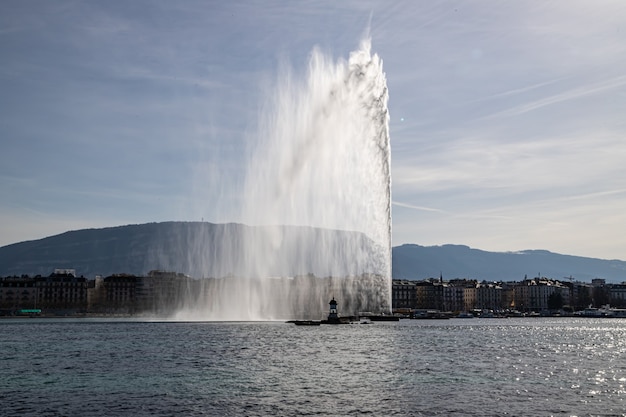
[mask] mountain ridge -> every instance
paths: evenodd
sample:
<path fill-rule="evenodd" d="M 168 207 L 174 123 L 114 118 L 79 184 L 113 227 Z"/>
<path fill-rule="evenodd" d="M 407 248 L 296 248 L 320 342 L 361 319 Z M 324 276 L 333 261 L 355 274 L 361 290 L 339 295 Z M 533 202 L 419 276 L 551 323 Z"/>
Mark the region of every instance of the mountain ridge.
<path fill-rule="evenodd" d="M 371 270 L 376 268 L 375 244 L 361 233 L 299 226 L 250 226 L 234 223 L 217 224 L 206 222 L 162 222 L 70 231 L 41 239 L 22 242 L 0 247 L 0 276 L 14 275 L 49 275 L 55 268 L 75 269 L 78 274 L 89 277 L 122 273 L 140 275 L 152 270 L 165 270 L 183 273 L 194 277 L 253 276 L 286 276 L 313 273 L 320 276 L 356 274 L 355 269 Z M 360 258 L 352 262 L 347 261 L 357 247 Z"/>
<path fill-rule="evenodd" d="M 491 281 L 507 281 L 521 280 L 525 277 L 543 276 L 555 279 L 571 279 L 586 281 L 596 278 L 603 278 L 610 282 L 619 282 L 626 281 L 626 262 L 616 259 L 608 260 L 555 253 L 544 249 L 529 249 L 512 252 L 492 252 L 471 248 L 465 245 L 449 244 L 438 246 L 423 246 L 415 244 L 404 244 L 393 248 L 393 256 L 394 278 L 403 279 L 423 279 L 443 275 L 447 278 L 468 278 Z M 410 271 L 420 271 L 418 277 Z"/>
<path fill-rule="evenodd" d="M 347 260 L 350 259 L 352 245 L 372 245 L 361 233 L 296 226 L 259 227 L 234 223 L 182 222 L 161 222 L 74 230 L 40 239 L 15 243 L 0 247 L 0 276 L 21 275 L 48 275 L 56 268 L 70 268 L 87 277 L 118 273 L 143 274 L 153 269 L 163 269 L 199 277 L 210 275 L 219 276 L 241 273 L 241 259 L 276 257 L 297 259 L 296 267 L 286 263 L 272 265 L 265 273 L 275 275 L 293 275 L 310 273 L 327 252 L 338 253 Z M 424 246 L 416 244 L 404 244 L 392 248 L 392 275 L 394 279 L 425 279 L 443 275 L 445 279 L 464 278 L 492 281 L 519 281 L 526 277 L 545 276 L 550 278 L 589 281 L 594 278 L 603 278 L 610 282 L 626 282 L 626 262 L 615 259 L 609 260 L 554 253 L 544 249 L 528 249 L 512 252 L 490 252 L 459 244 L 446 244 L 438 246 Z M 273 245 L 254 255 L 244 241 L 259 238 L 264 242 L 269 239 Z M 350 273 L 346 265 L 336 265 L 333 270 L 337 273 Z M 200 256 L 202 265 L 197 265 Z M 320 269 L 319 274 L 328 273 Z"/>

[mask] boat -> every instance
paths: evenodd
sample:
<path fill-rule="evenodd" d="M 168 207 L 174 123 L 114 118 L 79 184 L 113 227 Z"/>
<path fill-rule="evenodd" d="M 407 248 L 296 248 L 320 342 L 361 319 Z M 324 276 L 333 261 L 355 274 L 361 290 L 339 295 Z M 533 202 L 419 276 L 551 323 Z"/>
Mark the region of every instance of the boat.
<path fill-rule="evenodd" d="M 583 311 L 577 314 L 583 317 L 606 318 L 626 318 L 626 309 L 612 308 L 609 304 L 601 306 L 600 308 L 594 308 L 590 306 Z"/>
<path fill-rule="evenodd" d="M 372 321 L 399 321 L 400 317 L 399 316 L 389 315 L 372 315 L 370 316 L 366 316 Z"/>
<path fill-rule="evenodd" d="M 399 321 L 400 315 L 381 313 L 383 314 L 376 314 L 372 312 L 368 311 L 361 311 L 357 313 L 357 320 L 366 320 L 374 322 L 377 321 Z"/>
<path fill-rule="evenodd" d="M 294 320 L 289 322 L 292 323 L 298 326 L 319 326 L 321 323 L 321 321 L 317 320 Z"/>
<path fill-rule="evenodd" d="M 421 311 L 414 311 L 410 318 L 412 319 L 429 320 L 433 319 L 440 320 L 451 319 L 451 312 L 442 312 L 438 310 L 423 310 Z"/>

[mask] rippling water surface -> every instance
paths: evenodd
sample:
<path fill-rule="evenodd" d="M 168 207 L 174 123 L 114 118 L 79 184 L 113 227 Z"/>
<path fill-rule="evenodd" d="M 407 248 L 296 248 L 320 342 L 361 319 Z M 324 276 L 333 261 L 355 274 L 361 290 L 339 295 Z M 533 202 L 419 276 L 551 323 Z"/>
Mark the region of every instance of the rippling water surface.
<path fill-rule="evenodd" d="M 200 323 L 30 319 L 0 320 L 0 414 L 7 416 L 195 415 L 236 416 L 293 415 L 465 415 L 469 416 L 534 415 L 626 415 L 626 319 L 460 319 L 334 326 L 300 327 L 284 323 Z"/>

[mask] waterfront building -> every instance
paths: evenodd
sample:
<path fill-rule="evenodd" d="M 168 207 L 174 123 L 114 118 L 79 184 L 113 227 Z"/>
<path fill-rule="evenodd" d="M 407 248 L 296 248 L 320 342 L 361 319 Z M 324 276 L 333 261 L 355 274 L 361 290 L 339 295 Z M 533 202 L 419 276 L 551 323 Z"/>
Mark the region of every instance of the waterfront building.
<path fill-rule="evenodd" d="M 443 308 L 441 309 L 444 311 L 460 311 L 464 310 L 464 287 L 456 285 L 452 282 L 448 283 L 442 283 Z"/>
<path fill-rule="evenodd" d="M 476 285 L 474 309 L 489 310 L 499 310 L 503 308 L 502 297 L 502 288 L 499 284 L 483 282 L 483 283 Z"/>
<path fill-rule="evenodd" d="M 557 292 L 560 297 L 563 306 L 570 306 L 578 292 L 584 295 L 588 292 L 589 284 L 578 283 L 579 285 L 552 280 L 544 277 L 525 280 L 521 282 L 485 282 L 479 283 L 475 280 L 463 279 L 455 279 L 445 282 L 441 277 L 438 279 L 432 278 L 420 281 L 393 280 L 393 305 L 395 310 L 408 309 L 451 311 L 494 310 L 517 309 L 528 312 L 533 311 L 540 312 L 549 310 L 548 301 L 553 293 Z M 626 297 L 626 285 L 619 297 Z"/>
<path fill-rule="evenodd" d="M 104 305 L 105 295 L 103 290 L 104 286 L 104 280 L 102 276 L 96 275 L 92 285 L 89 286 L 87 293 L 87 298 L 88 310 L 92 311 L 98 306 Z"/>
<path fill-rule="evenodd" d="M 420 281 L 416 281 L 416 309 L 428 309 L 441 310 L 443 307 L 443 284 L 438 280 L 432 278 L 428 280 Z"/>
<path fill-rule="evenodd" d="M 38 289 L 35 284 L 34 280 L 27 276 L 22 276 L 20 277 L 8 277 L 0 280 L 0 309 L 11 311 L 23 309 L 37 309 L 37 297 Z"/>
<path fill-rule="evenodd" d="M 476 304 L 476 295 L 477 291 L 476 290 L 477 284 L 472 285 L 474 286 L 467 286 L 463 288 L 464 300 L 464 311 L 468 311 L 468 312 L 474 309 Z"/>
<path fill-rule="evenodd" d="M 140 278 L 136 276 L 127 274 L 116 274 L 111 276 L 104 278 L 103 286 L 106 309 L 112 311 L 119 313 L 132 313 L 136 311 L 137 307 L 137 296 L 136 298 L 137 285 Z"/>
<path fill-rule="evenodd" d="M 570 288 L 557 281 L 551 280 L 544 277 L 537 277 L 533 279 L 526 279 L 516 286 L 514 291 L 515 297 L 515 305 L 518 310 L 523 311 L 529 311 L 540 312 L 549 310 L 548 301 L 549 297 L 555 292 L 560 294 L 563 305 L 570 305 Z"/>
<path fill-rule="evenodd" d="M 446 306 L 448 311 L 467 311 L 471 310 L 475 300 L 475 288 L 477 284 L 476 280 L 456 278 L 449 281 L 449 288 L 445 290 L 449 295 L 444 295 Z"/>
<path fill-rule="evenodd" d="M 502 289 L 502 304 L 503 308 L 508 309 L 515 309 L 515 303 L 514 290 L 517 283 L 515 282 L 499 282 Z"/>
<path fill-rule="evenodd" d="M 403 280 L 392 280 L 392 303 L 393 309 L 416 309 L 416 288 L 415 281 Z"/>
<path fill-rule="evenodd" d="M 604 287 L 606 284 L 606 280 L 601 278 L 596 278 L 592 279 L 591 285 L 594 287 Z"/>
<path fill-rule="evenodd" d="M 565 286 L 569 288 L 569 294 L 570 298 L 569 305 L 574 311 L 578 311 L 583 310 L 593 303 L 592 296 L 592 287 L 590 283 L 574 281 L 571 277 L 568 282 L 561 283 Z"/>
<path fill-rule="evenodd" d="M 91 283 L 84 277 L 77 277 L 73 274 L 73 270 L 57 270 L 56 272 L 47 277 L 35 277 L 34 279 L 37 290 L 37 308 L 42 309 L 53 309 L 59 311 L 65 310 L 69 313 L 79 311 L 86 312 L 88 305 L 88 290 Z"/>
<path fill-rule="evenodd" d="M 151 311 L 158 313 L 166 314 L 182 306 L 188 297 L 196 293 L 199 286 L 198 280 L 194 280 L 184 274 L 172 272 L 154 270 L 149 272 L 147 276 L 138 278 L 136 291 L 137 301 L 140 310 Z"/>
<path fill-rule="evenodd" d="M 103 314 L 131 314 L 147 312 L 166 314 L 181 306 L 184 299 L 193 295 L 197 297 L 201 296 L 203 289 L 198 280 L 193 280 L 185 275 L 177 273 L 160 271 L 152 271 L 146 276 L 138 276 L 127 274 L 114 274 L 105 278 L 97 277 L 89 298 L 90 311 Z"/>
<path fill-rule="evenodd" d="M 54 270 L 56 271 L 47 277 L 38 276 L 34 277 L 25 276 L 4 278 L 0 282 L 0 307 L 9 314 L 21 310 L 54 310 L 58 312 L 68 313 L 85 312 L 88 306 L 88 290 L 91 282 L 83 277 L 75 277 L 75 270 Z"/>
<path fill-rule="evenodd" d="M 622 282 L 621 284 L 614 284 L 610 285 L 609 290 L 610 298 L 610 302 L 612 306 L 619 307 L 623 308 L 626 307 L 626 282 Z"/>
<path fill-rule="evenodd" d="M 133 314 L 144 313 L 167 314 L 187 305 L 195 305 L 211 298 L 211 294 L 226 285 L 225 279 L 193 279 L 181 273 L 152 271 L 145 276 L 136 276 L 125 274 L 115 274 L 105 278 L 98 276 L 93 281 L 76 275 L 73 269 L 58 269 L 48 277 L 13 276 L 0 279 L 0 314 L 14 314 L 19 311 L 41 309 L 43 314 L 70 314 L 88 312 L 103 314 Z M 455 279 L 445 282 L 442 276 L 421 281 L 392 280 L 392 309 L 403 314 L 410 314 L 412 310 L 469 311 L 475 309 L 488 310 L 515 309 L 525 312 L 546 312 L 555 306 L 553 294 L 559 294 L 559 304 L 567 311 L 581 311 L 592 305 L 597 307 L 609 304 L 614 307 L 626 308 L 626 282 L 619 284 L 608 284 L 602 279 L 594 279 L 592 283 L 577 282 L 571 278 L 566 282 L 539 277 L 518 282 L 482 282 L 466 279 Z M 356 293 L 369 290 L 367 286 L 361 286 L 361 279 L 317 278 L 311 274 L 292 278 L 297 284 L 298 291 L 294 293 L 286 292 L 288 278 L 275 278 L 272 293 L 278 299 L 291 299 L 302 305 L 311 298 L 310 293 L 320 294 L 317 300 L 323 299 L 323 293 L 341 296 L 344 292 Z M 314 305 L 296 311 L 304 317 L 313 310 L 316 316 L 324 315 L 324 306 L 317 301 Z M 355 313 L 367 311 L 360 304 L 345 302 L 341 310 Z M 228 283 L 237 288 L 239 284 L 233 281 L 236 277 L 230 277 Z M 247 280 L 240 285 L 250 285 Z"/>
<path fill-rule="evenodd" d="M 592 280 L 592 285 L 586 284 L 590 295 L 588 303 L 581 307 L 586 307 L 591 304 L 595 305 L 597 307 L 609 304 L 614 307 L 626 307 L 626 282 L 622 282 L 621 284 L 607 284 L 605 280 L 600 278 L 596 278 Z"/>

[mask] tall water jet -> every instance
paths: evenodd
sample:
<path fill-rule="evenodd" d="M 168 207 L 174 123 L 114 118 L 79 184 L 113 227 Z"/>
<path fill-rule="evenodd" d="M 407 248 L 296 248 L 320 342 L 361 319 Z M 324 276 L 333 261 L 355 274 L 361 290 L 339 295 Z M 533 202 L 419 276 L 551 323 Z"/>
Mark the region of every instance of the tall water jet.
<path fill-rule="evenodd" d="M 329 296 L 339 297 L 344 315 L 360 311 L 387 312 L 391 311 L 391 195 L 388 93 L 381 59 L 371 52 L 371 42 L 368 38 L 345 60 L 334 61 L 315 48 L 311 54 L 307 75 L 302 81 L 288 73 L 280 79 L 275 92 L 260 120 L 259 134 L 250 150 L 243 193 L 244 202 L 238 217 L 244 223 L 255 227 L 242 226 L 246 233 L 222 238 L 233 251 L 222 255 L 234 269 L 227 278 L 213 280 L 206 292 L 208 299 L 199 312 L 201 318 L 239 320 L 296 318 L 318 318 L 326 309 Z"/>

